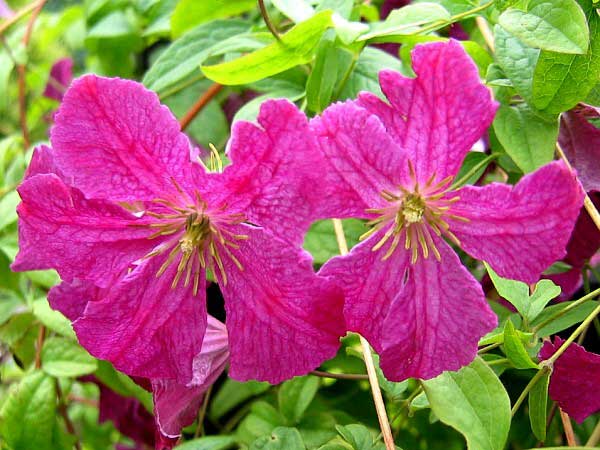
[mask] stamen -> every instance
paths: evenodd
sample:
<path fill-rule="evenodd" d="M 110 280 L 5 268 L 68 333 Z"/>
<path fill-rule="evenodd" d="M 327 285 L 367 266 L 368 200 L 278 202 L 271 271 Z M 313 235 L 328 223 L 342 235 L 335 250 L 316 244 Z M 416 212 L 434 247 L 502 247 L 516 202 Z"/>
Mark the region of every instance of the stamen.
<path fill-rule="evenodd" d="M 175 257 L 179 251 L 182 244 L 178 242 L 176 246 L 172 249 L 168 256 L 166 260 L 161 266 L 158 271 L 156 275 L 156 277 L 160 277 L 166 270 L 173 261 Z"/>
<path fill-rule="evenodd" d="M 393 253 L 397 247 L 400 240 L 401 235 L 398 231 L 395 235 L 389 248 L 383 257 L 382 260 L 383 261 L 387 260 Z"/>
<path fill-rule="evenodd" d="M 382 238 L 373 246 L 372 251 L 376 251 L 380 249 L 391 236 L 394 233 L 395 229 L 394 227 L 390 227 L 386 232 Z"/>
<path fill-rule="evenodd" d="M 429 254 L 427 244 L 423 233 L 422 226 L 417 225 L 416 227 L 417 237 L 418 235 L 418 240 L 421 246 L 424 259 L 427 259 Z"/>

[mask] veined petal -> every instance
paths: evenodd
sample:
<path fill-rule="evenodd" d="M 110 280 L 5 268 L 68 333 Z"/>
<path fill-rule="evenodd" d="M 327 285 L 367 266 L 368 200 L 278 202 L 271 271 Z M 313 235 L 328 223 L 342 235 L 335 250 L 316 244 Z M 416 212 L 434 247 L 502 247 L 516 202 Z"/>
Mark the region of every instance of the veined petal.
<path fill-rule="evenodd" d="M 450 229 L 458 238 L 463 249 L 475 258 L 488 262 L 499 275 L 529 283 L 537 281 L 542 271 L 565 254 L 565 249 L 581 207 L 584 194 L 573 172 L 561 162 L 553 162 L 522 178 L 514 188 L 505 184 L 493 183 L 483 187 L 467 186 L 452 193 L 460 198 L 450 209 L 450 213 L 468 219 L 468 221 L 449 219 Z"/>
<path fill-rule="evenodd" d="M 175 289 L 171 287 L 177 268 L 177 261 L 170 265 L 162 275 L 156 276 L 167 255 L 159 255 L 144 261 L 121 281 L 102 292 L 102 296 L 98 301 L 88 302 L 82 317 L 75 321 L 73 325 L 81 344 L 95 357 L 108 360 L 118 369 L 130 375 L 149 378 L 167 378 L 186 384 L 192 379 L 193 358 L 200 351 L 206 325 L 205 279 L 201 272 L 198 293 L 194 296 L 192 283 L 185 287 L 181 281 Z"/>
<path fill-rule="evenodd" d="M 75 279 L 71 282 L 64 282 L 52 288 L 48 294 L 48 300 L 51 307 L 60 312 L 72 322 L 83 316 L 86 306 L 89 301 L 96 301 L 102 297 L 102 289 L 87 280 Z"/>
<path fill-rule="evenodd" d="M 46 97 L 56 100 L 60 102 L 64 95 L 66 89 L 70 84 L 72 80 L 72 74 L 73 60 L 70 58 L 63 58 L 56 61 L 51 68 L 48 81 L 43 94 Z"/>
<path fill-rule="evenodd" d="M 147 228 L 135 226 L 136 217 L 124 209 L 104 200 L 86 199 L 79 190 L 68 187 L 56 174 L 42 174 L 29 177 L 18 189 L 22 200 L 17 209 L 19 216 L 19 238 L 20 250 L 11 269 L 18 271 L 55 268 L 66 282 L 78 278 L 91 280 L 101 286 L 107 286 L 136 260 L 149 252 L 160 240 L 151 240 L 147 238 L 152 231 Z"/>
<path fill-rule="evenodd" d="M 386 261 L 382 259 L 386 252 L 386 247 L 377 251 L 372 251 L 373 246 L 384 236 L 386 230 L 382 230 L 354 247 L 348 255 L 334 257 L 323 265 L 318 274 L 333 280 L 343 289 L 345 298 L 344 315 L 348 329 L 359 333 L 365 337 L 377 351 L 382 351 L 381 338 L 382 326 L 387 315 L 392 301 L 404 288 L 406 272 L 411 258 L 410 252 L 404 249 L 404 240 Z"/>
<path fill-rule="evenodd" d="M 33 176 L 40 174 L 54 174 L 63 179 L 62 175 L 56 164 L 53 150 L 49 147 L 45 145 L 40 145 L 34 149 L 31 160 L 25 172 L 24 181 Z"/>
<path fill-rule="evenodd" d="M 600 410 L 600 392 L 598 388 L 598 379 L 600 379 L 600 355 L 588 352 L 580 345 L 572 343 L 554 364 L 549 387 L 549 394 L 569 416 L 573 417 L 578 423 L 582 423 L 586 418 Z M 545 342 L 539 354 L 540 359 L 545 360 L 551 357 L 565 341 L 556 336 L 553 343 L 549 341 Z"/>
<path fill-rule="evenodd" d="M 316 368 L 324 361 L 334 356 L 340 344 L 339 339 L 346 331 L 342 314 L 343 300 L 341 293 L 330 281 L 319 277 L 313 272 L 311 258 L 307 253 L 280 240 L 262 229 L 240 224 L 234 233 L 247 235 L 248 239 L 241 244 L 239 250 L 232 251 L 244 270 L 241 270 L 230 257 L 223 256 L 223 262 L 228 281 L 220 285 L 225 301 L 231 356 L 230 376 L 241 381 L 254 379 L 278 383 L 294 376 L 303 375 Z"/>
<path fill-rule="evenodd" d="M 186 136 L 180 132 L 179 125 L 167 107 L 161 105 L 157 96 L 137 82 L 86 75 L 74 81 L 64 98 L 56 118 L 56 123 L 51 132 L 51 140 L 58 165 L 65 175 L 71 179 L 73 186 L 79 189 L 88 197 L 109 199 L 119 201 L 151 200 L 159 197 L 164 199 L 166 194 L 178 194 L 173 179 L 183 186 L 190 184 L 187 180 L 192 170 L 198 170 L 198 165 L 190 163 L 190 145 Z"/>
<path fill-rule="evenodd" d="M 377 117 L 352 102 L 336 103 L 326 109 L 323 114 L 311 120 L 311 130 L 316 135 L 321 151 L 323 160 L 320 172 L 323 178 L 320 183 L 324 200 L 318 210 L 320 217 L 370 217 L 364 210 L 387 204 L 380 195 L 383 190 L 390 189 L 395 190 L 396 186 L 405 182 L 408 171 L 406 156 L 390 137 Z"/>
<path fill-rule="evenodd" d="M 384 322 L 382 336 L 381 367 L 387 378 L 393 381 L 400 381 L 410 377 L 425 379 L 432 378 L 447 370 L 456 370 L 470 363 L 477 354 L 478 340 L 497 325 L 497 319 L 485 300 L 481 286 L 462 264 L 455 252 L 442 240 L 436 237 L 435 243 L 440 253 L 441 261 L 431 256 L 427 259 L 419 257 L 416 263 L 409 266 L 406 284 L 404 288 L 393 300 L 387 317 Z"/>
<path fill-rule="evenodd" d="M 387 129 L 396 139 L 414 165 L 418 180 L 424 184 L 435 172 L 437 181 L 457 173 L 464 158 L 473 145 L 482 135 L 492 122 L 498 104 L 492 100 L 491 93 L 481 82 L 475 65 L 458 42 L 451 39 L 448 43 L 440 42 L 418 45 L 412 52 L 413 71 L 417 74 L 415 79 L 407 78 L 396 72 L 385 70 L 379 74 L 381 88 L 390 103 L 393 114 L 379 101 L 368 95 L 361 97 L 357 103 L 379 116 Z"/>

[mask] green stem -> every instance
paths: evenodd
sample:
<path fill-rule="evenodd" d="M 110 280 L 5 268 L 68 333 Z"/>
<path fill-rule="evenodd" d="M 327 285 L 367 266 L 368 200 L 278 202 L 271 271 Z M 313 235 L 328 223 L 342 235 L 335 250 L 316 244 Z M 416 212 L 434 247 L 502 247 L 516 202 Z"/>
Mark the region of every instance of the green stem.
<path fill-rule="evenodd" d="M 430 32 L 459 21 L 469 16 L 477 13 L 486 9 L 494 4 L 496 0 L 492 0 L 477 7 L 472 9 L 456 15 L 447 20 L 440 20 L 429 25 L 419 30 L 415 34 L 421 34 Z"/>
<path fill-rule="evenodd" d="M 482 167 L 486 167 L 491 161 L 498 158 L 498 154 L 491 154 L 486 157 L 472 168 L 463 176 L 459 180 L 454 182 L 450 189 L 450 190 L 454 190 L 460 187 L 467 182 L 469 178 L 479 171 Z"/>
<path fill-rule="evenodd" d="M 579 306 L 587 301 L 592 299 L 600 294 L 600 288 L 591 292 L 580 299 L 572 303 L 563 309 L 534 327 L 532 331 L 536 333 L 550 323 L 566 314 L 568 312 Z"/>
<path fill-rule="evenodd" d="M 509 359 L 507 358 L 502 358 L 493 360 L 489 361 L 486 361 L 487 365 L 489 366 L 503 364 L 509 362 Z"/>
<path fill-rule="evenodd" d="M 480 355 L 485 353 L 500 346 L 502 344 L 500 343 L 495 343 L 484 347 L 479 350 L 478 353 Z"/>
<path fill-rule="evenodd" d="M 547 360 L 547 364 L 552 364 L 566 351 L 569 346 L 589 325 L 600 312 L 600 304 L 588 316 L 575 330 L 571 335 L 552 356 L 552 357 Z"/>
<path fill-rule="evenodd" d="M 524 389 L 513 406 L 511 410 L 511 416 L 514 416 L 517 411 L 521 405 L 524 401 L 531 390 L 540 379 L 546 374 L 550 372 L 550 366 L 543 366 L 529 382 Z"/>

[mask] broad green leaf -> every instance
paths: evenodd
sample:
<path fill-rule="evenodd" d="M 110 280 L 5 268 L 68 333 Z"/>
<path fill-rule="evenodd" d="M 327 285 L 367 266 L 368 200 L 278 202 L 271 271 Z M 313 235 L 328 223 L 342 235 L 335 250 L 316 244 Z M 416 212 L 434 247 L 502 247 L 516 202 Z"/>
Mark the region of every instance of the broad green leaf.
<path fill-rule="evenodd" d="M 281 37 L 281 42 L 275 42 L 261 49 L 231 61 L 211 66 L 202 66 L 201 69 L 208 78 L 225 85 L 234 85 L 250 83 L 282 72 L 297 65 L 307 63 L 313 58 L 314 52 L 325 30 L 332 26 L 331 11 L 325 11 L 315 15 L 308 20 L 297 25 Z"/>
<path fill-rule="evenodd" d="M 513 36 L 497 24 L 494 29 L 494 39 L 496 51 L 495 53 L 497 62 L 506 76 L 510 79 L 516 91 L 528 101 L 532 98 L 532 83 L 534 72 L 541 50 L 529 47 Z"/>
<path fill-rule="evenodd" d="M 498 20 L 499 24 L 527 45 L 541 49 L 564 53 L 582 54 L 586 52 L 589 44 L 589 32 L 585 15 L 575 0 L 532 0 L 528 3 L 527 12 L 516 9 L 510 8 L 502 13 Z"/>
<path fill-rule="evenodd" d="M 243 33 L 248 30 L 248 23 L 240 20 L 215 20 L 192 29 L 176 40 L 165 50 L 147 72 L 144 77 L 143 82 L 148 88 L 160 93 L 166 88 L 186 78 L 195 72 L 200 75 L 198 66 L 202 64 L 210 54 L 213 46 L 229 38 Z"/>
<path fill-rule="evenodd" d="M 111 39 L 132 36 L 136 34 L 136 29 L 124 12 L 120 11 L 115 11 L 104 17 L 98 22 L 90 28 L 87 34 L 87 39 Z"/>
<path fill-rule="evenodd" d="M 359 424 L 351 424 L 346 426 L 338 425 L 337 424 L 336 429 L 342 438 L 351 445 L 354 450 L 369 450 L 373 448 L 374 444 L 374 437 L 366 426 Z"/>
<path fill-rule="evenodd" d="M 255 0 L 180 0 L 177 5 L 171 17 L 171 28 L 173 36 L 177 37 L 197 25 L 217 19 L 225 18 L 237 15 L 258 7 Z"/>
<path fill-rule="evenodd" d="M 408 389 L 409 385 L 408 379 L 401 382 L 393 382 L 388 380 L 383 372 L 380 367 L 379 355 L 373 353 L 372 355 L 374 362 L 376 372 L 377 376 L 381 389 L 385 391 L 388 396 L 392 399 L 397 399 L 401 398 L 403 393 Z"/>
<path fill-rule="evenodd" d="M 328 30 L 323 37 L 319 45 L 313 68 L 308 78 L 306 86 L 306 96 L 308 108 L 313 112 L 320 113 L 329 105 L 334 98 L 335 90 L 344 76 L 351 67 L 353 59 L 352 53 L 336 45 L 335 32 L 332 30 Z"/>
<path fill-rule="evenodd" d="M 545 164 L 552 161 L 555 149 L 555 145 L 558 134 L 558 119 L 546 120 L 539 117 L 525 104 L 514 106 L 502 105 L 499 109 L 493 123 L 494 130 L 498 139 L 508 154 L 518 167 L 525 173 L 531 172 Z"/>
<path fill-rule="evenodd" d="M 597 83 L 587 96 L 584 102 L 588 104 L 596 107 L 600 106 L 600 83 Z"/>
<path fill-rule="evenodd" d="M 574 308 L 558 318 L 540 328 L 536 333 L 541 337 L 550 336 L 568 328 L 582 321 L 598 306 L 598 302 L 594 301 L 589 301 Z M 543 323 L 558 312 L 569 306 L 574 302 L 568 301 L 570 302 L 562 302 L 556 305 L 552 305 L 544 309 L 535 320 L 530 324 L 534 327 Z"/>
<path fill-rule="evenodd" d="M 9 346 L 12 346 L 18 342 L 27 333 L 28 329 L 32 327 L 34 320 L 34 316 L 28 312 L 21 312 L 23 313 L 16 314 L 11 317 L 9 321 L 0 327 L 0 342 L 3 342 Z"/>
<path fill-rule="evenodd" d="M 525 348 L 523 343 L 517 334 L 511 320 L 507 320 L 504 329 L 504 338 L 503 343 L 505 352 L 508 358 L 517 369 L 537 368 L 537 366 L 531 359 Z"/>
<path fill-rule="evenodd" d="M 550 377 L 550 373 L 547 373 L 538 380 L 529 393 L 528 400 L 530 422 L 533 433 L 540 441 L 544 441 L 546 437 L 547 407 L 549 381 Z"/>
<path fill-rule="evenodd" d="M 307 1 L 303 0 L 271 0 L 271 4 L 286 16 L 296 23 L 301 22 L 308 19 L 314 14 L 314 10 Z"/>
<path fill-rule="evenodd" d="M 228 378 L 214 396 L 209 409 L 209 416 L 214 419 L 218 419 L 235 407 L 252 397 L 260 394 L 268 390 L 270 386 L 268 383 L 253 381 L 242 383 Z"/>
<path fill-rule="evenodd" d="M 270 436 L 264 436 L 259 438 L 250 445 L 250 450 L 305 450 L 306 447 L 299 432 L 296 428 L 278 427 L 273 430 Z"/>
<path fill-rule="evenodd" d="M 584 100 L 598 81 L 600 74 L 600 18 L 592 4 L 591 0 L 581 0 L 580 3 L 588 17 L 590 33 L 590 44 L 585 55 L 572 55 L 547 51 L 541 51 L 533 78 L 533 107 L 548 113 L 555 114 L 570 109 L 579 102 Z"/>
<path fill-rule="evenodd" d="M 464 184 L 474 184 L 483 174 L 488 166 L 491 162 L 488 155 L 482 152 L 476 151 L 472 151 L 467 154 L 458 173 L 456 176 L 455 180 L 462 180 L 469 172 L 470 174 L 468 178 L 464 180 Z M 475 170 L 474 172 L 470 173 L 470 170 Z"/>
<path fill-rule="evenodd" d="M 17 293 L 13 291 L 8 289 L 0 288 L 0 325 L 2 325 L 8 321 L 14 313 L 24 310 L 25 306 L 23 302 L 17 294 Z"/>
<path fill-rule="evenodd" d="M 329 442 L 317 448 L 319 449 L 316 450 L 353 450 L 351 446 L 347 443 L 343 441 L 338 437 L 336 437 L 336 438 Z"/>
<path fill-rule="evenodd" d="M 11 450 L 49 449 L 49 444 L 52 440 L 56 417 L 56 397 L 54 380 L 42 372 L 38 371 L 27 375 L 16 385 L 12 387 L 7 398 L 0 409 L 0 435 Z"/>
<path fill-rule="evenodd" d="M 433 412 L 441 421 L 454 428 L 465 436 L 469 450 L 503 450 L 510 426 L 511 416 L 510 400 L 504 387 L 492 370 L 478 357 L 468 366 L 463 368 L 457 372 L 445 372 L 436 378 L 422 382 Z"/>
<path fill-rule="evenodd" d="M 20 197 L 16 191 L 10 191 L 5 195 L 0 198 L 0 231 L 9 225 L 17 221 L 16 208 L 20 201 Z"/>
<path fill-rule="evenodd" d="M 562 289 L 549 279 L 542 279 L 537 283 L 534 291 L 530 298 L 528 311 L 526 315 L 528 320 L 532 321 L 539 315 L 547 304 L 553 299 L 559 296 Z"/>
<path fill-rule="evenodd" d="M 323 264 L 333 256 L 339 255 L 339 248 L 338 248 L 332 221 L 330 220 L 322 220 L 313 223 L 306 235 L 303 246 L 313 257 L 315 264 Z M 349 247 L 356 245 L 360 236 L 367 231 L 365 223 L 357 219 L 346 219 L 342 221 L 346 237 Z"/>
<path fill-rule="evenodd" d="M 236 429 L 236 436 L 239 442 L 249 445 L 260 437 L 270 434 L 275 427 L 286 426 L 286 420 L 275 407 L 265 401 L 259 400 L 251 402 L 249 413 L 243 419 Z"/>
<path fill-rule="evenodd" d="M 227 450 L 235 447 L 236 443 L 235 439 L 232 437 L 219 435 L 221 436 L 208 436 L 199 438 L 184 442 L 184 443 L 175 447 L 175 450 Z"/>
<path fill-rule="evenodd" d="M 338 14 L 341 17 L 345 19 L 349 19 L 353 12 L 354 0 L 323 0 L 320 1 L 316 10 L 319 11 L 327 10 L 331 10 Z"/>
<path fill-rule="evenodd" d="M 421 2 L 408 5 L 398 9 L 393 10 L 383 22 L 371 25 L 371 31 L 359 37 L 359 41 L 369 40 L 374 42 L 383 41 L 387 41 L 387 36 L 398 35 L 407 35 L 418 31 L 423 25 L 439 21 L 448 21 L 451 17 L 450 13 L 442 6 L 436 3 Z"/>
<path fill-rule="evenodd" d="M 522 282 L 501 277 L 486 263 L 484 263 L 488 273 L 499 295 L 511 303 L 523 317 L 526 315 L 527 309 L 527 304 L 529 300 L 529 289 L 528 285 Z"/>
<path fill-rule="evenodd" d="M 40 298 L 32 302 L 32 309 L 35 316 L 41 322 L 49 329 L 61 335 L 72 339 L 76 339 L 76 336 L 71 325 L 71 323 L 63 314 L 58 311 L 54 310 L 50 307 L 46 298 Z"/>
<path fill-rule="evenodd" d="M 284 90 L 276 90 L 253 99 L 240 108 L 236 113 L 234 117 L 233 122 L 241 120 L 250 121 L 254 122 L 258 116 L 261 105 L 268 99 L 281 98 L 286 98 L 293 102 L 303 97 L 305 93 L 290 89 L 286 89 Z"/>
<path fill-rule="evenodd" d="M 126 375 L 114 369 L 114 368 L 109 362 L 101 360 L 97 360 L 97 369 L 94 374 L 101 382 L 120 395 L 124 397 L 134 397 L 140 401 L 148 411 L 153 411 L 153 406 L 152 395 Z"/>
<path fill-rule="evenodd" d="M 312 376 L 306 376 L 304 377 L 296 377 L 283 383 L 279 388 L 278 397 L 279 409 L 283 416 L 288 420 L 290 424 L 297 424 L 312 401 L 318 389 L 319 383 L 319 378 Z"/>
<path fill-rule="evenodd" d="M 57 377 L 76 377 L 93 373 L 97 368 L 96 360 L 84 349 L 74 341 L 60 337 L 49 337 L 44 343 L 41 354 L 42 368 L 47 374 Z"/>

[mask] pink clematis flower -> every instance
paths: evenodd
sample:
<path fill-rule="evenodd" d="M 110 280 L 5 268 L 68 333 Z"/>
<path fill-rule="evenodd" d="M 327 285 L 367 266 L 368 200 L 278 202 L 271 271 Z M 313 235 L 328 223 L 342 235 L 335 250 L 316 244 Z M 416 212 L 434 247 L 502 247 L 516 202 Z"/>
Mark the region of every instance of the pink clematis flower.
<path fill-rule="evenodd" d="M 555 361 L 550 379 L 549 392 L 550 397 L 559 404 L 562 410 L 572 417 L 579 423 L 583 422 L 589 416 L 600 410 L 600 392 L 597 385 L 600 378 L 600 355 L 588 352 L 580 345 L 572 343 L 560 357 Z M 560 347 L 565 341 L 556 335 L 554 342 L 546 341 L 540 351 L 539 356 L 541 360 L 549 359 Z"/>
<path fill-rule="evenodd" d="M 234 162 L 221 173 L 210 173 L 196 160 L 192 160 L 189 141 L 168 109 L 160 104 L 156 95 L 135 82 L 87 75 L 75 81 L 65 95 L 51 133 L 52 148 L 37 148 L 26 179 L 18 189 L 23 202 L 18 206 L 20 248 L 13 270 L 56 269 L 67 284 L 85 280 L 105 289 L 101 298 L 93 301 L 91 292 L 81 292 L 89 300 L 73 325 L 80 341 L 94 356 L 109 360 L 119 369 L 133 376 L 170 379 L 186 385 L 192 377 L 194 356 L 200 352 L 206 324 L 205 271 L 209 270 L 218 280 L 225 299 L 231 352 L 231 376 L 239 380 L 258 379 L 274 383 L 308 372 L 335 354 L 344 330 L 341 294 L 332 282 L 315 276 L 310 256 L 299 247 L 304 231 L 309 227 L 314 200 L 309 191 L 316 152 L 303 137 L 308 133 L 308 119 L 289 101 L 268 101 L 262 106 L 257 125 L 240 121 L 233 130 L 227 156 Z M 53 304 L 63 303 L 77 309 L 67 290 L 55 294 Z"/>
<path fill-rule="evenodd" d="M 496 326 L 497 319 L 486 303 L 480 284 L 463 265 L 446 239 L 476 258 L 487 261 L 501 276 L 532 282 L 554 261 L 564 255 L 565 247 L 582 202 L 582 192 L 574 174 L 561 163 L 552 163 L 525 177 L 514 187 L 499 183 L 483 186 L 454 187 L 455 177 L 466 154 L 492 122 L 497 106 L 486 87 L 480 83 L 476 67 L 456 41 L 417 46 L 412 54 L 416 79 L 406 78 L 395 72 L 380 72 L 380 85 L 390 104 L 369 93 L 362 93 L 356 101 L 333 105 L 311 123 L 312 131 L 317 134 L 324 159 L 330 169 L 327 184 L 336 187 L 329 202 L 322 206 L 321 215 L 325 217 L 355 217 L 369 220 L 370 229 L 348 255 L 334 258 L 322 267 L 320 274 L 337 280 L 346 293 L 345 315 L 348 328 L 363 334 L 380 354 L 382 369 L 390 380 L 401 380 L 410 377 L 431 378 L 446 370 L 455 370 L 469 363 L 475 357 L 479 338 Z"/>

